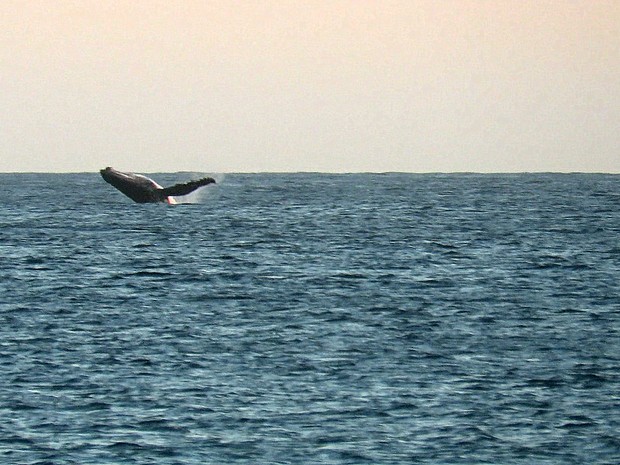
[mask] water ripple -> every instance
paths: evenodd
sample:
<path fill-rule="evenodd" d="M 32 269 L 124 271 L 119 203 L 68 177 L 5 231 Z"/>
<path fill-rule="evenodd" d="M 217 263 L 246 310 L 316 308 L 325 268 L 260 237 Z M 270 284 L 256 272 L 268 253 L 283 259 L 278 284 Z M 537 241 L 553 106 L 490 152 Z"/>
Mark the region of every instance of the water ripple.
<path fill-rule="evenodd" d="M 4 370 L 0 382 L 0 455 L 2 463 L 28 464 L 235 463 L 321 464 L 498 463 L 513 464 L 620 463 L 617 411 L 620 407 L 619 281 L 620 273 L 618 177 L 602 175 L 228 175 L 208 199 L 181 207 L 131 204 L 94 175 L 32 175 L 0 175 L 8 197 L 0 209 L 0 362 Z M 56 205 L 41 191 L 63 196 L 66 205 Z"/>

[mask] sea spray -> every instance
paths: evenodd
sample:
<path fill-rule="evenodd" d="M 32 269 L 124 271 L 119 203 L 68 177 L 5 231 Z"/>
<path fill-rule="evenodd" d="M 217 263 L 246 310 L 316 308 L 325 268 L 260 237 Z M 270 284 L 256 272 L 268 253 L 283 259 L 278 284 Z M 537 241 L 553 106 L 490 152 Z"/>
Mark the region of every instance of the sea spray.
<path fill-rule="evenodd" d="M 203 173 L 191 173 L 192 179 L 197 179 L 209 176 L 216 180 L 216 185 L 211 184 L 208 189 L 204 188 L 200 188 L 187 195 L 174 197 L 176 204 L 196 204 L 203 203 L 206 199 L 215 195 L 217 186 L 222 183 L 225 177 L 223 173 L 212 175 L 207 175 Z"/>

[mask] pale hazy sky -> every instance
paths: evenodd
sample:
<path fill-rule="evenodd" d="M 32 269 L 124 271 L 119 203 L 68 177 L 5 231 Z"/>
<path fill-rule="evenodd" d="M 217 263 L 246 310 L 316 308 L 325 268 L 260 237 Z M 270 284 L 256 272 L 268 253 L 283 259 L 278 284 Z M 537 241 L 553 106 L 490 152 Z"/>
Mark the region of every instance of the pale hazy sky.
<path fill-rule="evenodd" d="M 0 0 L 0 171 L 74 172 L 96 170 L 109 165 L 126 170 L 144 172 L 191 170 L 207 173 L 261 171 L 385 172 L 471 171 L 488 172 L 552 171 L 620 172 L 620 0 L 376 0 L 248 0 L 244 1 L 154 0 Z"/>

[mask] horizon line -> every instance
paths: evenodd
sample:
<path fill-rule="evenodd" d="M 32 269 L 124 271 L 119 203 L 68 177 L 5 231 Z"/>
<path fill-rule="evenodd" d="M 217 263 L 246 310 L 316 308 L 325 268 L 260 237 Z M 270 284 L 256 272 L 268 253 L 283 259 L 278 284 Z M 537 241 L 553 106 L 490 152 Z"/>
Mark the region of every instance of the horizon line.
<path fill-rule="evenodd" d="M 147 174 L 165 174 L 188 173 L 203 173 L 232 175 L 237 174 L 272 174 L 276 175 L 299 174 L 345 175 L 366 174 L 381 175 L 396 174 L 437 175 L 460 174 L 493 175 L 546 174 L 562 174 L 566 175 L 575 174 L 591 174 L 614 175 L 620 175 L 620 171 L 512 171 L 401 171 L 397 170 L 379 171 L 307 171 L 303 170 L 295 171 L 233 171 L 227 172 L 195 170 L 180 170 L 176 171 L 140 171 Z M 98 174 L 99 170 L 94 171 L 0 171 L 0 174 Z"/>

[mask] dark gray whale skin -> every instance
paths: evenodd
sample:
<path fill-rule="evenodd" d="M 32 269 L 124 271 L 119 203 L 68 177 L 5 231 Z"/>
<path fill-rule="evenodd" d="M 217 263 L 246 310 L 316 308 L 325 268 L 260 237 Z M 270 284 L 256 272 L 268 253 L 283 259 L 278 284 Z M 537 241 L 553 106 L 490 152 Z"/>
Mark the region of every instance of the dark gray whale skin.
<path fill-rule="evenodd" d="M 203 186 L 217 182 L 213 178 L 207 177 L 197 180 L 179 184 L 164 188 L 151 179 L 145 176 L 137 174 L 118 171 L 110 167 L 100 170 L 102 178 L 121 192 L 133 200 L 138 203 L 150 203 L 165 202 L 174 203 L 168 197 L 186 195 Z"/>

